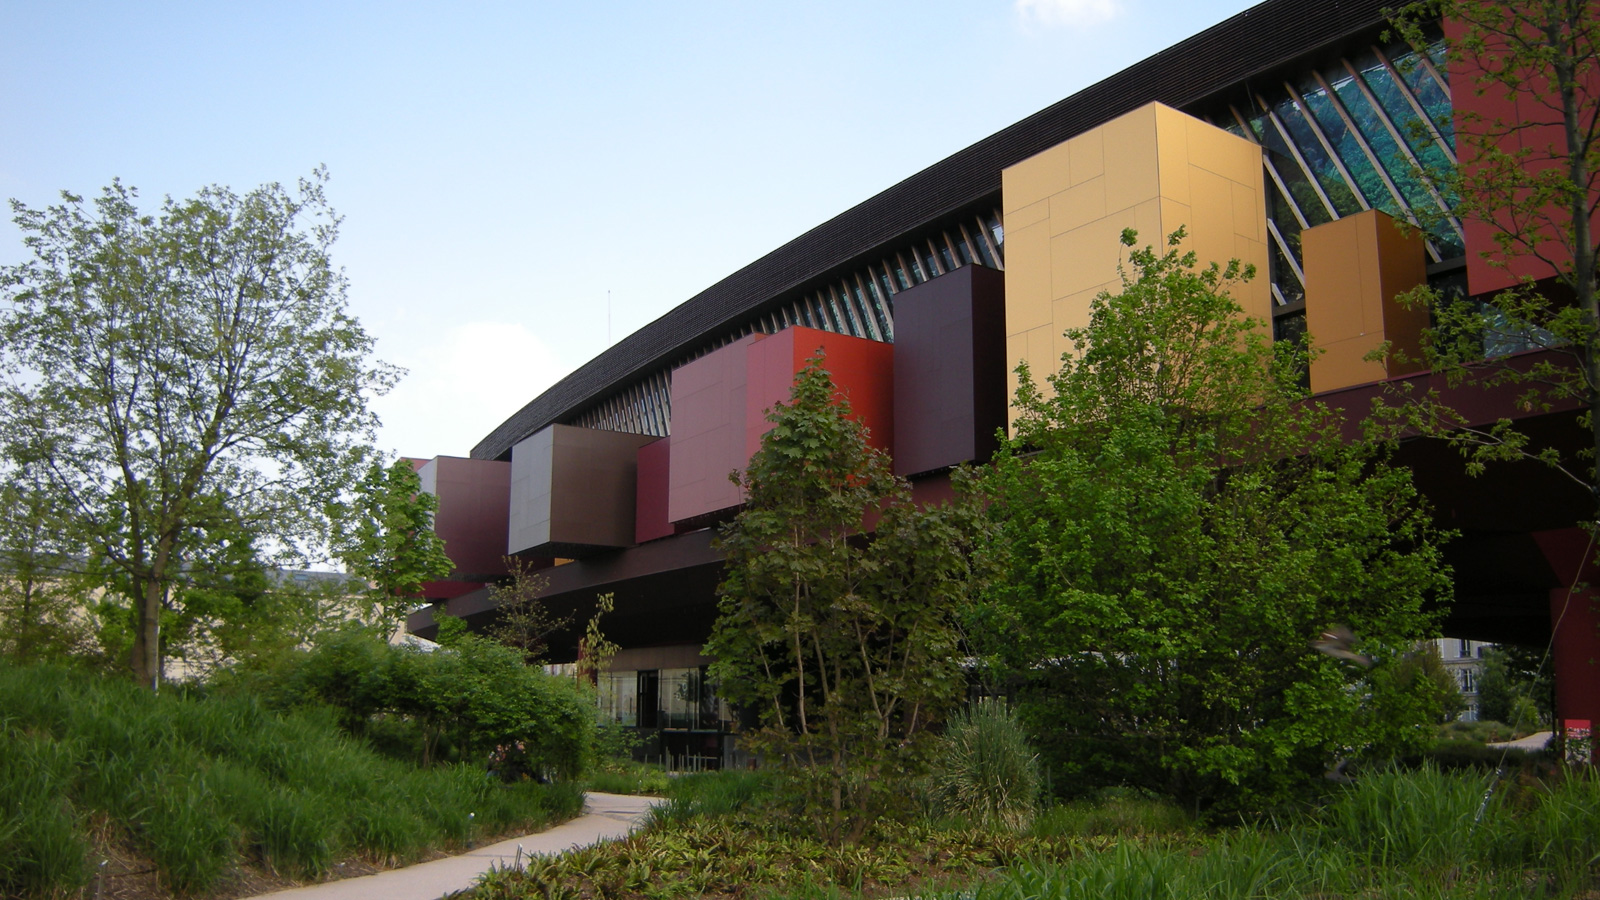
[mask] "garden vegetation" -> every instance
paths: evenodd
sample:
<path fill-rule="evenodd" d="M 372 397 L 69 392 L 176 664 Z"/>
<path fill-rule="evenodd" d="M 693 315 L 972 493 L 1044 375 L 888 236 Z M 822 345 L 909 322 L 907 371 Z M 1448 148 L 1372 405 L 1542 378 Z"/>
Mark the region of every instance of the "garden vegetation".
<path fill-rule="evenodd" d="M 579 784 L 494 779 L 479 760 L 420 767 L 416 748 L 385 754 L 342 728 L 352 709 L 300 702 L 284 709 L 252 694 L 173 689 L 155 695 L 125 680 L 56 666 L 0 664 L 0 836 L 0 897 L 72 896 L 90 886 L 101 858 L 132 861 L 106 874 L 116 877 L 152 868 L 162 889 L 178 895 L 203 895 L 225 889 L 252 869 L 294 879 L 317 879 L 351 858 L 382 866 L 408 863 L 499 834 L 537 829 L 577 814 L 583 801 Z M 399 723 L 391 723 L 390 743 L 401 743 Z M 312 656 L 306 667 L 336 668 Z M 462 727 L 460 737 L 471 742 L 472 729 Z M 453 677 L 441 671 L 434 686 Z"/>

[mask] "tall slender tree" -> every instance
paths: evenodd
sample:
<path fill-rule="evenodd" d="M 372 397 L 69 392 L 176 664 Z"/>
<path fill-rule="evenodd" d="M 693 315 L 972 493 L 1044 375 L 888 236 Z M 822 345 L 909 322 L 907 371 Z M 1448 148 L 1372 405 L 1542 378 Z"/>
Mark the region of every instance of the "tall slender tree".
<path fill-rule="evenodd" d="M 710 671 L 722 694 L 760 718 L 762 728 L 747 739 L 790 777 L 829 838 L 856 838 L 876 814 L 907 796 L 908 779 L 921 770 L 923 741 L 960 694 L 963 681 L 957 618 L 968 587 L 967 538 L 948 508 L 918 510 L 904 481 L 893 476 L 886 456 L 869 445 L 863 426 L 851 418 L 819 355 L 797 377 L 790 401 L 769 412 L 771 427 L 742 477 L 747 504 L 717 540 L 727 557 L 718 618 L 706 651 L 715 659 Z M 864 528 L 864 515 L 882 512 L 871 537 Z"/>

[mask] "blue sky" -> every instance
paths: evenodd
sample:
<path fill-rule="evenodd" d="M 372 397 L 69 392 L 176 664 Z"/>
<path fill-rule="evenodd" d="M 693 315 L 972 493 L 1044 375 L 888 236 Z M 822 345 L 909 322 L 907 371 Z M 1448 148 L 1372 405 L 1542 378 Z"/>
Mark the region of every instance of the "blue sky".
<path fill-rule="evenodd" d="M 966 145 L 1251 5 L 1247 0 L 926 0 L 922 2 L 680 3 L 82 3 L 0 2 L 0 196 L 43 207 L 63 189 L 92 194 L 115 177 L 139 188 L 148 204 L 216 182 L 242 191 L 271 180 L 289 184 L 321 163 L 331 170 L 330 200 L 346 220 L 334 255 L 350 276 L 350 307 L 378 341 L 378 356 L 411 372 L 391 395 L 378 400 L 384 449 L 416 456 L 462 455 L 519 406 L 609 345 L 613 342 L 767 251 Z M 0 223 L 0 264 L 22 260 L 20 239 L 7 214 Z"/>

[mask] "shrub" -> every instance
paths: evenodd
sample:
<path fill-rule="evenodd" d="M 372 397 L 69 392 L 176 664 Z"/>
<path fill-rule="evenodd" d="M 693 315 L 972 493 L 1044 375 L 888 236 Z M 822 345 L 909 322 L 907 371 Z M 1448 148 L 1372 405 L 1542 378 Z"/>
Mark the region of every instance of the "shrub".
<path fill-rule="evenodd" d="M 481 767 L 494 753 L 496 770 L 505 776 L 576 777 L 586 770 L 593 754 L 595 728 L 592 701 L 577 683 L 525 665 L 516 651 L 464 633 L 434 652 L 391 646 L 370 632 L 352 629 L 334 633 L 310 651 L 286 655 L 269 671 L 244 674 L 227 683 L 228 694 L 258 693 L 277 709 L 307 709 L 325 704 L 338 710 L 341 726 L 392 755 L 429 764 L 441 761 L 471 762 Z"/>
<path fill-rule="evenodd" d="M 934 802 L 939 811 L 967 815 L 983 825 L 1018 830 L 1026 827 L 1035 814 L 1040 788 L 1039 765 L 1015 714 L 1001 702 L 980 702 L 960 711 L 950 718 L 945 732 L 936 745 L 930 784 Z"/>

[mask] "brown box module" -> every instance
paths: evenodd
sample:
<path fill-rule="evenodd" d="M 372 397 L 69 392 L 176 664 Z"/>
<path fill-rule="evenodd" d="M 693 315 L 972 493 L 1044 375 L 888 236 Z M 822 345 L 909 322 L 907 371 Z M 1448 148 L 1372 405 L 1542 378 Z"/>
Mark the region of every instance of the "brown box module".
<path fill-rule="evenodd" d="M 971 264 L 899 293 L 895 298 L 894 393 L 894 471 L 900 475 L 914 475 L 970 461 L 985 461 L 997 446 L 996 431 L 1006 425 L 1005 308 L 1005 278 L 1002 272 Z"/>
<path fill-rule="evenodd" d="M 637 454 L 640 447 L 659 439 L 649 435 L 557 425 L 545 428 L 515 445 L 512 450 L 509 523 L 506 549 L 507 553 L 576 558 L 596 551 L 630 546 L 634 543 Z"/>

